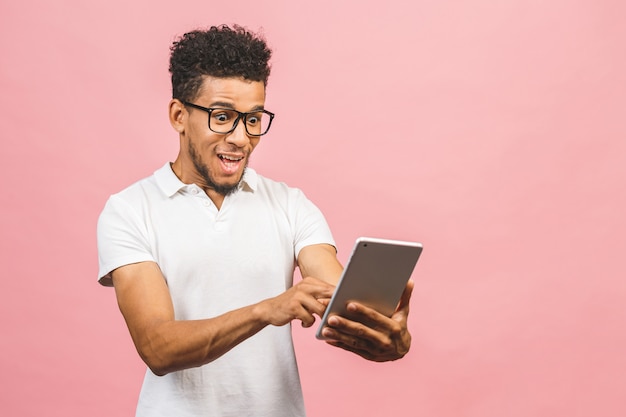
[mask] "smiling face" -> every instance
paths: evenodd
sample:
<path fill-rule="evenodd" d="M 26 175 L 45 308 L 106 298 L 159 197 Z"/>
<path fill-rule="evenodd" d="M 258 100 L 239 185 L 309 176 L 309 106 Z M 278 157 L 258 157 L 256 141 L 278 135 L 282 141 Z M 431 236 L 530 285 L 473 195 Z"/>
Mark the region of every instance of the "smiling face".
<path fill-rule="evenodd" d="M 194 183 L 203 188 L 219 208 L 224 197 L 236 189 L 242 178 L 252 152 L 261 138 L 248 135 L 241 119 L 232 132 L 225 134 L 216 133 L 209 129 L 207 112 L 184 105 L 179 100 L 175 99 L 170 102 L 170 123 L 180 134 L 180 149 L 178 157 L 173 165 L 174 172 L 186 184 Z M 239 78 L 219 78 L 207 76 L 197 96 L 191 103 L 208 108 L 215 107 L 233 109 L 242 112 L 249 112 L 263 109 L 265 98 L 265 88 L 263 82 L 250 81 Z"/>

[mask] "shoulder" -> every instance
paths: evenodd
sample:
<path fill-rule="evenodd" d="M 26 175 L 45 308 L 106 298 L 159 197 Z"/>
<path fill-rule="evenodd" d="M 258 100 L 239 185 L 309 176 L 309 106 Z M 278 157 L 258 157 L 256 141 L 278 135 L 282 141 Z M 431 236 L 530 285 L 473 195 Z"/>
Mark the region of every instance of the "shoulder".
<path fill-rule="evenodd" d="M 168 163 L 157 170 L 151 175 L 141 179 L 135 182 L 118 192 L 111 195 L 108 202 L 122 201 L 134 206 L 140 205 L 144 202 L 157 199 L 166 199 L 175 193 L 183 185 L 174 175 Z"/>
<path fill-rule="evenodd" d="M 256 186 L 252 193 L 257 201 L 262 202 L 267 205 L 275 208 L 284 213 L 294 224 L 299 219 L 318 219 L 323 217 L 319 208 L 305 194 L 300 188 L 291 186 L 284 182 L 271 179 L 255 173 L 256 177 Z"/>
<path fill-rule="evenodd" d="M 249 173 L 254 176 L 255 186 L 255 190 L 262 194 L 272 195 L 275 198 L 282 198 L 291 199 L 304 197 L 304 194 L 301 189 L 288 185 L 286 182 L 274 180 L 257 173 L 253 170 Z"/>

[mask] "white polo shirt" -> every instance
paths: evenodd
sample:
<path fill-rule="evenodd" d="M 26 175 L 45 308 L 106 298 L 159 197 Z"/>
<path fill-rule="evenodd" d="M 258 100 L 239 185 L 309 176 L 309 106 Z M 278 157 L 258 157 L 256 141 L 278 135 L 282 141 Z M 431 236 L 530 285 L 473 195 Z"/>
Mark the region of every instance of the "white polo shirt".
<path fill-rule="evenodd" d="M 111 287 L 110 271 L 125 265 L 150 260 L 158 264 L 167 282 L 174 306 L 176 319 L 187 320 L 208 318 L 279 295 L 291 286 L 298 253 L 305 246 L 322 243 L 335 244 L 321 211 L 298 190 L 260 176 L 251 168 L 247 169 L 239 190 L 226 197 L 219 211 L 200 187 L 180 182 L 168 163 L 151 176 L 110 197 L 98 221 L 99 282 Z M 159 377 L 147 371 L 138 404 L 137 416 L 304 416 L 304 407 L 291 336 L 291 326 L 269 326 L 209 364 Z"/>

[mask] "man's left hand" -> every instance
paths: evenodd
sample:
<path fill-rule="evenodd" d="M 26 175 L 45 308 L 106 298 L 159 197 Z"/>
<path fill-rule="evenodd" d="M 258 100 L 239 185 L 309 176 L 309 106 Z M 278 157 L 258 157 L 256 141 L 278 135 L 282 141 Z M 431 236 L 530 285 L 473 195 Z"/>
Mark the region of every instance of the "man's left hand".
<path fill-rule="evenodd" d="M 338 316 L 333 316 L 328 319 L 328 326 L 323 331 L 323 335 L 328 338 L 327 343 L 355 353 L 368 360 L 380 362 L 391 361 L 402 358 L 409 350 L 411 342 L 411 336 L 407 327 L 407 320 L 409 312 L 409 302 L 414 285 L 413 281 L 409 281 L 403 293 L 397 308 L 391 317 L 387 317 L 370 308 L 355 302 L 350 302 L 347 306 L 351 320 Z"/>

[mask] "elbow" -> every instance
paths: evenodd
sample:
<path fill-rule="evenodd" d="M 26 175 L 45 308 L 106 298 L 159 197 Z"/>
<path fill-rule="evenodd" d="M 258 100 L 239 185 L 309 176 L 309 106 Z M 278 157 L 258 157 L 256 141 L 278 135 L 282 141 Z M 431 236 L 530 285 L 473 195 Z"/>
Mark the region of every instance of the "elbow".
<path fill-rule="evenodd" d="M 177 370 L 176 365 L 172 359 L 173 355 L 168 355 L 163 346 L 159 347 L 154 345 L 153 343 L 148 342 L 141 345 L 137 345 L 137 351 L 140 357 L 153 374 L 160 377 Z"/>
<path fill-rule="evenodd" d="M 157 330 L 150 332 L 145 332 L 141 338 L 134 338 L 137 352 L 143 361 L 154 375 L 161 377 L 173 372 L 189 368 L 201 366 L 210 361 L 210 349 L 199 349 L 173 342 L 177 338 L 172 336 L 167 332 Z"/>
<path fill-rule="evenodd" d="M 160 377 L 177 370 L 177 362 L 181 359 L 172 348 L 171 343 L 167 337 L 165 337 L 166 333 L 162 332 L 159 328 L 153 328 L 149 331 L 145 331 L 141 333 L 131 333 L 136 350 L 142 360 L 153 374 Z"/>
<path fill-rule="evenodd" d="M 173 372 L 189 368 L 200 366 L 206 362 L 203 362 L 194 361 L 189 358 L 185 358 L 184 355 L 179 352 L 172 352 L 164 348 L 158 349 L 145 348 L 143 349 L 138 349 L 138 353 L 143 361 L 154 375 L 161 377 Z"/>
<path fill-rule="evenodd" d="M 166 369 L 157 367 L 149 366 L 149 368 L 153 374 L 159 377 L 162 377 L 168 374 L 170 372 Z"/>
<path fill-rule="evenodd" d="M 143 360 L 153 374 L 159 377 L 161 377 L 173 372 L 182 370 L 201 366 L 204 363 L 185 363 L 175 362 L 171 359 L 170 361 L 152 357 L 153 358 L 142 357 Z"/>
<path fill-rule="evenodd" d="M 164 376 L 173 371 L 172 364 L 158 356 L 153 353 L 149 353 L 138 351 L 141 358 L 153 374 L 160 377 Z"/>

